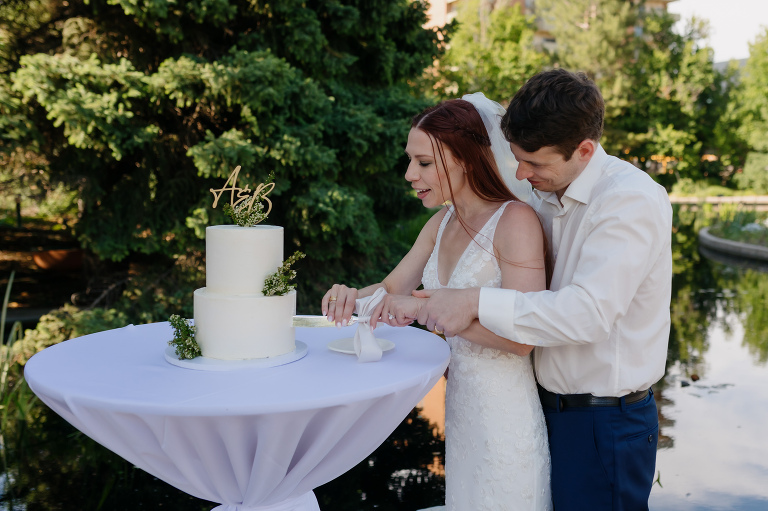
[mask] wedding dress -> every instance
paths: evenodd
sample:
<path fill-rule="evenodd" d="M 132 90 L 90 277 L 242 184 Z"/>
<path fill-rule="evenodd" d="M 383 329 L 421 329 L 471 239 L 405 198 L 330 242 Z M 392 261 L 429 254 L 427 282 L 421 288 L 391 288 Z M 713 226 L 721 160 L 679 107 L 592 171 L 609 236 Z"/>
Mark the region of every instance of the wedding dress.
<path fill-rule="evenodd" d="M 446 390 L 445 415 L 445 429 L 446 511 L 502 510 L 507 511 L 548 511 L 552 509 L 550 490 L 550 463 L 545 422 L 539 400 L 530 356 L 521 357 L 513 354 L 480 346 L 458 336 L 446 338 L 450 346 L 451 354 Z M 494 254 L 492 242 L 497 223 L 508 203 L 504 203 L 488 221 L 463 253 L 445 286 L 440 283 L 438 275 L 438 257 L 443 230 L 454 212 L 451 206 L 440 224 L 434 249 L 424 270 L 422 283 L 425 289 L 484 287 L 501 287 L 501 270 Z"/>

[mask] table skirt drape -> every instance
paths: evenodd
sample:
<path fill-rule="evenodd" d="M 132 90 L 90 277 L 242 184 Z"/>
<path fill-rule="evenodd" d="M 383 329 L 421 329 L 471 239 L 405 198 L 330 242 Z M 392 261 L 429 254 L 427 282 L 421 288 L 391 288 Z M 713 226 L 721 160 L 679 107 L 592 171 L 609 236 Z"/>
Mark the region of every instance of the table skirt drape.
<path fill-rule="evenodd" d="M 218 375 L 176 367 L 164 361 L 162 352 L 170 335 L 168 328 L 154 324 L 74 339 L 45 350 L 28 361 L 24 376 L 41 400 L 82 432 L 140 468 L 188 494 L 220 504 L 219 511 L 319 511 L 313 489 L 343 474 L 373 452 L 390 434 L 442 375 L 450 355 L 442 339 L 415 328 L 384 330 L 398 347 L 374 364 L 358 364 L 354 357 L 325 350 L 327 341 L 346 332 L 333 329 L 300 329 L 311 349 L 306 358 L 279 368 L 235 371 Z"/>

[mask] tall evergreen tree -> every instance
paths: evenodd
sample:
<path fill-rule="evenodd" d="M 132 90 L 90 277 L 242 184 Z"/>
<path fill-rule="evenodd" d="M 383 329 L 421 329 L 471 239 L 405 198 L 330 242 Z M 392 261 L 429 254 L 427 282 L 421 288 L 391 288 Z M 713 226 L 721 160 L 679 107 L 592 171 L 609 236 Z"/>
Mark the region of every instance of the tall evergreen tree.
<path fill-rule="evenodd" d="M 136 252 L 172 256 L 200 247 L 205 225 L 225 222 L 219 210 L 212 210 L 210 188 L 220 188 L 236 165 L 242 166 L 239 182 L 252 188 L 274 171 L 277 185 L 271 196 L 274 208 L 267 223 L 286 226 L 286 252 L 299 248 L 309 255 L 299 270 L 308 297 L 310 283 L 319 290 L 335 279 L 353 283 L 373 278 L 402 252 L 392 247 L 391 233 L 419 210 L 404 181 L 402 153 L 410 118 L 428 103 L 409 84 L 440 56 L 449 35 L 442 29 L 424 30 L 426 4 L 404 0 L 369 2 L 358 0 L 191 0 L 181 3 L 168 0 L 13 0 L 0 3 L 0 68 L 0 149 L 24 174 L 30 167 L 77 191 L 81 208 L 75 231 L 82 245 L 103 259 L 121 260 Z"/>

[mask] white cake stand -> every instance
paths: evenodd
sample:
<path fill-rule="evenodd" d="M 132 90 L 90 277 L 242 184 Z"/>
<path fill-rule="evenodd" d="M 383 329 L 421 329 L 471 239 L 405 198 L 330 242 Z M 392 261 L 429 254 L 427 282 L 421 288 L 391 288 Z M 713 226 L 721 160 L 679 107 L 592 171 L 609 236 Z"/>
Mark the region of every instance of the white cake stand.
<path fill-rule="evenodd" d="M 308 351 L 307 345 L 303 342 L 296 340 L 295 342 L 296 346 L 294 350 L 282 355 L 267 358 L 240 360 L 224 360 L 208 358 L 201 356 L 191 359 L 181 359 L 176 355 L 174 346 L 168 346 L 165 350 L 165 359 L 173 365 L 188 369 L 211 371 L 226 371 L 255 368 L 265 368 L 283 365 L 296 361 L 304 357 Z"/>

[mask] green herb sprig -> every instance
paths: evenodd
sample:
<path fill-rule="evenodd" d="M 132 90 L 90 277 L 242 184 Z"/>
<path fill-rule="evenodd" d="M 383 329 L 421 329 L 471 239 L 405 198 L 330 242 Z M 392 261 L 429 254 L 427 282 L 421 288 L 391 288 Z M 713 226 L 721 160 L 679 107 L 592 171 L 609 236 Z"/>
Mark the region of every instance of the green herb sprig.
<path fill-rule="evenodd" d="M 265 186 L 274 182 L 275 177 L 274 173 L 270 173 L 265 183 L 259 186 L 252 197 L 233 207 L 230 203 L 223 206 L 223 212 L 229 216 L 233 223 L 242 227 L 249 227 L 254 226 L 265 220 L 269 214 L 269 210 L 265 211 L 265 207 L 262 201 L 267 200 L 266 195 L 273 187 Z"/>
<path fill-rule="evenodd" d="M 248 227 L 254 226 L 265 220 L 267 216 L 264 210 L 264 205 L 260 202 L 256 202 L 250 210 L 248 201 L 246 201 L 234 207 L 228 203 L 224 205 L 223 210 L 237 226 Z"/>
<path fill-rule="evenodd" d="M 263 291 L 264 296 L 268 296 L 283 295 L 296 288 L 295 284 L 290 284 L 290 281 L 296 277 L 296 271 L 291 268 L 294 263 L 300 259 L 305 257 L 305 254 L 297 250 L 293 255 L 283 262 L 276 272 L 265 279 Z"/>
<path fill-rule="evenodd" d="M 200 348 L 195 338 L 195 327 L 190 320 L 181 318 L 179 315 L 170 315 L 169 322 L 174 331 L 174 337 L 168 344 L 175 347 L 175 353 L 181 360 L 188 359 L 192 359 L 202 355 Z"/>

